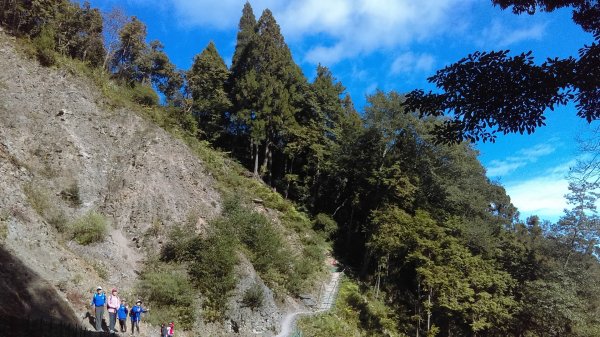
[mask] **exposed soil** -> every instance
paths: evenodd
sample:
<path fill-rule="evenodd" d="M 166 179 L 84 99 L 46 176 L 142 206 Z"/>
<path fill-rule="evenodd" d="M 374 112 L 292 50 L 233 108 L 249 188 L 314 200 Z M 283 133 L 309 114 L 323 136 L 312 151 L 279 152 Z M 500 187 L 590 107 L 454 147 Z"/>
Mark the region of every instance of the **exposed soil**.
<path fill-rule="evenodd" d="M 0 238 L 4 249 L 24 264 L 23 270 L 31 270 L 65 300 L 69 294 L 69 303 L 79 317 L 83 316 L 94 286 L 117 287 L 131 290 L 147 252 L 158 252 L 170 226 L 188 221 L 202 224 L 220 212 L 220 197 L 202 163 L 184 144 L 137 114 L 121 109 L 111 110 L 90 83 L 63 70 L 42 67 L 34 61 L 26 59 L 16 50 L 14 39 L 0 32 L 0 151 L 0 221 L 9 229 L 6 239 Z M 85 246 L 66 240 L 48 220 L 32 207 L 32 194 L 25 191 L 27 186 L 34 187 L 33 199 L 39 197 L 47 202 L 41 213 L 63 214 L 65 223 L 93 210 L 105 215 L 110 224 L 109 234 L 104 242 Z M 75 190 L 79 196 L 78 204 L 67 197 Z M 28 305 L 30 299 L 23 297 L 23 305 Z"/>

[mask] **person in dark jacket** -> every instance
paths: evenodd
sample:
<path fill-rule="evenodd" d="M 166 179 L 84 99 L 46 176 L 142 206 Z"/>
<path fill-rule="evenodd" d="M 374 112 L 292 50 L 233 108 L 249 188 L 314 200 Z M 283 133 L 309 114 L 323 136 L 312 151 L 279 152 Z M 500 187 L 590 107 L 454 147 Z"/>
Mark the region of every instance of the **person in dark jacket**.
<path fill-rule="evenodd" d="M 94 295 L 92 299 L 91 304 L 95 314 L 95 319 L 96 331 L 102 331 L 102 324 L 105 302 L 106 304 L 106 294 L 102 291 L 102 287 L 98 286 Z"/>
<path fill-rule="evenodd" d="M 122 301 L 117 311 L 117 316 L 119 321 L 120 327 L 120 332 L 126 332 L 126 323 L 127 315 L 129 311 L 129 309 L 127 305 L 125 300 L 122 300 Z"/>
<path fill-rule="evenodd" d="M 162 323 L 161 326 L 161 337 L 168 337 L 168 329 L 165 323 Z"/>

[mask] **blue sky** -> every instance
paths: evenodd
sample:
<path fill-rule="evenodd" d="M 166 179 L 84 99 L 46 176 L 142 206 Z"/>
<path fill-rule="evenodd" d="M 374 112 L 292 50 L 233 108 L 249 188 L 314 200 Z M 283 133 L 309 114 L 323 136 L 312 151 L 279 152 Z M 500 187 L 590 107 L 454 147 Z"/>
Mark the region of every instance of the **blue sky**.
<path fill-rule="evenodd" d="M 302 67 L 306 76 L 312 80 L 317 63 L 325 64 L 346 87 L 359 110 L 365 105 L 365 96 L 377 90 L 406 92 L 416 88 L 432 89 L 425 79 L 437 69 L 452 63 L 474 51 L 508 49 L 516 52 L 533 50 L 537 63 L 548 57 L 576 56 L 579 48 L 594 39 L 571 22 L 569 10 L 518 16 L 493 6 L 490 1 L 462 0 L 308 0 L 301 1 L 257 0 L 250 2 L 257 18 L 265 7 L 272 10 L 297 63 Z M 548 113 L 547 127 L 539 128 L 534 134 L 500 136 L 495 143 L 479 144 L 480 158 L 491 179 L 505 186 L 513 202 L 520 210 L 523 218 L 533 214 L 552 221 L 557 220 L 566 206 L 563 195 L 568 192 L 565 176 L 577 157 L 576 137 L 589 131 L 590 125 L 575 116 L 574 106 L 567 106 Z M 228 65 L 234 50 L 238 23 L 245 0 L 166 0 L 162 1 L 138 0 L 91 0 L 92 6 L 107 10 L 116 5 L 123 7 L 128 15 L 135 15 L 147 24 L 149 39 L 159 39 L 173 62 L 182 69 L 189 69 L 193 59 L 212 39 Z"/>

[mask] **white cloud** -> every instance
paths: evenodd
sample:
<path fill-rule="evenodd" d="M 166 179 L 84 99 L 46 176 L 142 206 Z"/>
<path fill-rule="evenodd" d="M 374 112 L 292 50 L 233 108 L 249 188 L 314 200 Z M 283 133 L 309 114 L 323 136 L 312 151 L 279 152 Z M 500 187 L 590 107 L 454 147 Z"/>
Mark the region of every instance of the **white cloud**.
<path fill-rule="evenodd" d="M 483 46 L 490 45 L 496 47 L 504 48 L 519 42 L 530 40 L 539 40 L 544 36 L 546 28 L 546 24 L 536 23 L 530 26 L 522 27 L 518 28 L 510 27 L 497 20 L 494 20 L 491 25 L 484 29 L 479 44 Z"/>
<path fill-rule="evenodd" d="M 331 65 L 336 63 L 343 59 L 345 53 L 343 45 L 339 44 L 331 47 L 318 46 L 313 48 L 306 53 L 305 59 L 311 63 L 320 63 L 328 65 Z"/>
<path fill-rule="evenodd" d="M 365 96 L 373 94 L 378 88 L 378 83 L 371 83 L 365 90 Z"/>
<path fill-rule="evenodd" d="M 497 177 L 506 175 L 528 164 L 536 162 L 541 157 L 552 154 L 557 149 L 553 146 L 544 142 L 544 144 L 538 144 L 529 148 L 519 150 L 515 155 L 502 160 L 495 160 L 491 161 L 487 168 L 487 175 L 490 177 Z"/>
<path fill-rule="evenodd" d="M 251 3 L 257 18 L 264 8 L 270 8 L 278 21 L 286 38 L 301 39 L 314 36 L 320 40 L 303 58 L 307 61 L 313 63 L 319 62 L 330 65 L 344 59 L 373 52 L 373 51 L 401 46 L 408 46 L 411 42 L 418 41 L 445 34 L 456 26 L 451 23 L 461 21 L 462 17 L 458 12 L 470 7 L 474 0 L 424 0 L 420 1 L 402 0 L 309 0 L 302 1 L 256 0 Z M 191 27 L 207 27 L 219 29 L 236 29 L 245 0 L 170 0 L 170 5 L 180 25 Z M 432 60 L 422 59 L 419 67 L 427 67 Z M 149 3 L 148 0 L 129 0 L 133 1 Z"/>
<path fill-rule="evenodd" d="M 514 160 L 493 160 L 490 165 L 487 169 L 487 175 L 490 177 L 494 177 L 503 176 L 508 174 L 516 170 L 521 167 L 526 165 L 526 161 Z"/>
<path fill-rule="evenodd" d="M 420 54 L 416 54 L 412 52 L 407 52 L 398 56 L 393 62 L 391 68 L 391 73 L 394 74 L 410 73 L 419 72 L 429 72 L 432 70 L 435 63 L 435 58 L 431 55 L 426 53 Z"/>
<path fill-rule="evenodd" d="M 509 182 L 505 184 L 505 188 L 508 194 L 511 198 L 511 202 L 520 210 L 522 220 L 531 215 L 538 215 L 541 219 L 556 222 L 564 213 L 564 209 L 568 208 L 565 196 L 569 192 L 568 187 L 569 182 L 566 178 L 570 168 L 575 163 L 575 159 L 557 165 L 548 169 L 540 175 L 531 179 Z"/>
<path fill-rule="evenodd" d="M 505 187 L 510 197 L 512 202 L 519 210 L 523 218 L 533 215 L 537 215 L 546 220 L 555 221 L 563 214 L 563 210 L 567 207 L 566 200 L 563 196 L 568 193 L 568 182 L 563 175 L 549 175 L 551 176 L 539 177 L 534 179 L 505 184 Z"/>

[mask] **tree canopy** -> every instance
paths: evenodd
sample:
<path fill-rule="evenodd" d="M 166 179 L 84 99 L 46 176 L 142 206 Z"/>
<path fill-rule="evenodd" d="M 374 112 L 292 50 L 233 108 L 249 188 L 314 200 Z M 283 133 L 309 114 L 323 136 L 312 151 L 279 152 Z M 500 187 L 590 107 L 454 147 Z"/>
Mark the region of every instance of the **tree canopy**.
<path fill-rule="evenodd" d="M 550 12 L 565 7 L 573 8 L 572 20 L 585 31 L 593 34 L 593 42 L 580 48 L 578 58 L 549 58 L 540 64 L 535 62 L 531 51 L 513 55 L 508 50 L 476 52 L 437 72 L 427 80 L 435 85 L 440 91 L 426 93 L 422 90 L 415 90 L 408 94 L 406 104 L 409 111 L 418 111 L 423 116 L 450 116 L 433 131 L 440 141 L 450 142 L 471 141 L 494 141 L 497 133 L 531 133 L 538 127 L 545 125 L 546 114 L 559 106 L 574 103 L 577 109 L 577 116 L 591 122 L 600 118 L 600 4 L 596 1 L 540 0 L 493 0 L 493 4 L 505 9 L 511 7 L 515 14 L 526 13 L 532 15 L 538 10 Z"/>

